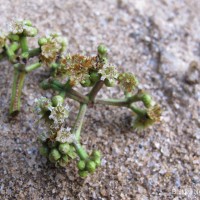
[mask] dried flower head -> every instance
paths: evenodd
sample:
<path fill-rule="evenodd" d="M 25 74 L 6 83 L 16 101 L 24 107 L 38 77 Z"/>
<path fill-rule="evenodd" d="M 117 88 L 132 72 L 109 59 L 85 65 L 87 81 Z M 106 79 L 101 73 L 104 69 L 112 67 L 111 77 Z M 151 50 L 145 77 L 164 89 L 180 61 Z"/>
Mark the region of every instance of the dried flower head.
<path fill-rule="evenodd" d="M 151 107 L 148 109 L 147 110 L 147 114 L 151 120 L 153 120 L 155 122 L 159 122 L 160 120 L 161 115 L 162 111 L 160 105 L 159 104 L 155 104 L 155 105 Z"/>
<path fill-rule="evenodd" d="M 120 75 L 119 73 L 118 80 L 118 81 L 120 85 L 125 91 L 130 92 L 135 89 L 135 88 L 138 84 L 138 81 L 136 77 L 131 73 L 121 73 Z"/>
<path fill-rule="evenodd" d="M 161 113 L 161 107 L 157 104 L 155 104 L 155 105 L 147 109 L 146 114 L 142 115 L 137 115 L 134 119 L 132 125 L 133 128 L 139 131 L 141 131 L 145 129 L 146 128 L 147 128 L 155 123 L 160 121 Z"/>
<path fill-rule="evenodd" d="M 88 57 L 77 54 L 76 54 L 72 56 L 68 56 L 66 60 L 66 64 L 65 68 L 62 68 L 63 72 L 65 69 L 66 74 L 70 77 L 71 85 L 76 85 L 79 83 L 80 83 L 85 80 L 85 79 L 88 75 L 89 74 L 89 70 L 94 69 L 96 65 L 96 57 Z"/>
<path fill-rule="evenodd" d="M 49 115 L 49 119 L 52 119 L 53 120 L 55 125 L 64 123 L 65 119 L 68 118 L 69 114 L 69 108 L 70 107 L 66 106 L 65 107 L 59 104 L 58 106 L 54 107 L 52 107 L 50 117 Z"/>

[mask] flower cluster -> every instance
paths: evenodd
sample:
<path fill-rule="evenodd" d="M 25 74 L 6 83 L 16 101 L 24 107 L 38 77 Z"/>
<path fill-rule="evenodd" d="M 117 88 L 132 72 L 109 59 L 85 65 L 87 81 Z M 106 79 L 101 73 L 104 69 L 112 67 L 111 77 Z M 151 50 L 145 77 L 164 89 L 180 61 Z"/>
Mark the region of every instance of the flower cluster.
<path fill-rule="evenodd" d="M 134 90 L 138 84 L 138 81 L 136 77 L 131 73 L 121 73 L 120 75 L 119 73 L 118 80 L 118 81 L 120 85 L 126 92 L 130 92 Z"/>
<path fill-rule="evenodd" d="M 43 143 L 42 141 L 42 145 L 39 150 L 41 155 L 42 155 L 48 158 L 49 161 L 58 165 L 62 167 L 66 167 L 66 166 L 71 159 L 75 159 L 77 156 L 75 149 L 72 144 L 67 143 L 63 143 L 53 140 L 52 140 L 48 138 Z"/>
<path fill-rule="evenodd" d="M 33 37 L 38 34 L 36 33 L 38 32 L 36 28 L 32 26 L 32 25 L 31 21 L 27 20 L 19 20 L 17 21 L 13 21 L 10 25 L 9 29 L 9 33 L 15 35 L 21 35 L 23 34 L 24 36 Z"/>
<path fill-rule="evenodd" d="M 119 74 L 118 71 L 117 71 L 115 66 L 109 65 L 107 66 L 106 66 L 103 68 L 99 70 L 99 72 L 101 75 L 102 76 L 101 79 L 104 80 L 106 85 L 109 86 L 114 85 L 116 82 L 117 78 Z"/>
<path fill-rule="evenodd" d="M 50 36 L 41 38 L 38 41 L 39 46 L 40 44 L 41 50 L 41 55 L 40 57 L 41 61 L 48 65 L 56 61 L 58 55 L 65 50 L 66 46 L 66 42 L 64 38 L 63 38 L 57 34 L 51 34 Z"/>
<path fill-rule="evenodd" d="M 95 172 L 96 168 L 100 166 L 101 164 L 101 154 L 98 150 L 94 150 L 90 156 L 87 160 L 79 160 L 79 162 L 77 164 L 78 170 L 79 168 L 79 173 L 80 177 L 84 178 L 88 176 L 90 174 L 88 173 L 92 173 Z"/>

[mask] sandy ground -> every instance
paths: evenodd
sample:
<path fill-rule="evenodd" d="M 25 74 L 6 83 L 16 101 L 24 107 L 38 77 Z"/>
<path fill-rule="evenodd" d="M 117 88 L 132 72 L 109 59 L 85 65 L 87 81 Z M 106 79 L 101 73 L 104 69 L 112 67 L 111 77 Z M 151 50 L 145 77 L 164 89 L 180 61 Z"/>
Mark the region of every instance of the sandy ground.
<path fill-rule="evenodd" d="M 38 82 L 43 79 L 44 70 L 38 70 L 28 75 L 22 98 L 23 106 L 21 114 L 12 120 L 8 116 L 12 71 L 12 66 L 6 61 L 1 61 L 0 82 L 0 151 L 1 155 L 0 164 L 0 199 L 21 200 L 34 199 L 93 200 L 109 199 L 116 200 L 137 200 L 200 199 L 200 83 L 200 41 L 199 37 L 200 29 L 200 4 L 198 0 L 173 1 L 169 0 L 138 1 L 134 0 L 81 1 L 75 0 L 49 0 L 27 1 L 17 0 L 6 1 L 0 0 L 0 19 L 1 27 L 5 28 L 13 18 L 28 18 L 40 29 L 40 37 L 46 33 L 57 31 L 68 37 L 69 52 L 78 53 L 95 54 L 98 43 L 105 43 L 109 48 L 110 61 L 119 66 L 120 70 L 125 70 L 133 72 L 137 75 L 143 88 L 148 90 L 164 108 L 162 123 L 141 133 L 136 132 L 130 129 L 131 113 L 124 109 L 101 106 L 96 106 L 88 110 L 84 128 L 82 134 L 82 142 L 88 149 L 99 148 L 103 154 L 103 161 L 102 166 L 95 174 L 90 176 L 85 181 L 79 178 L 75 169 L 75 163 L 71 163 L 67 169 L 59 169 L 49 164 L 39 155 L 37 137 L 39 133 L 38 128 L 33 125 L 36 117 L 31 111 L 34 99 L 42 95 L 50 97 L 52 93 L 42 91 L 38 86 Z M 106 90 L 105 87 L 100 95 L 108 96 L 118 96 L 118 89 Z M 72 120 L 77 112 L 77 105 L 73 103 Z M 191 73 L 189 66 L 193 66 L 195 70 Z"/>

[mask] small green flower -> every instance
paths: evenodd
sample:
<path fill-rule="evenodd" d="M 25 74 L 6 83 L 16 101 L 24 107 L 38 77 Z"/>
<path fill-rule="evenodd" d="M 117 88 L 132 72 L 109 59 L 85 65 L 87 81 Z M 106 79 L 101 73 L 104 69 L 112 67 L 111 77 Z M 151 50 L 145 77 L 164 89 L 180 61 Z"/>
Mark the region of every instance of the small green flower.
<path fill-rule="evenodd" d="M 66 128 L 61 127 L 58 131 L 55 139 L 57 139 L 55 140 L 61 143 L 72 143 L 74 139 L 74 135 L 72 134 L 71 133 L 71 128 L 68 127 Z"/>
<path fill-rule="evenodd" d="M 69 114 L 69 107 L 67 106 L 57 105 L 56 107 L 52 107 L 51 109 L 51 113 L 49 117 L 49 119 L 52 119 L 53 120 L 55 124 L 60 124 L 64 123 L 65 119 L 68 118 Z"/>
<path fill-rule="evenodd" d="M 118 71 L 117 71 L 115 66 L 111 66 L 109 65 L 107 66 L 106 66 L 103 68 L 99 70 L 99 74 L 101 74 L 101 78 L 102 80 L 106 80 L 110 82 L 111 83 L 115 83 L 119 74 Z"/>

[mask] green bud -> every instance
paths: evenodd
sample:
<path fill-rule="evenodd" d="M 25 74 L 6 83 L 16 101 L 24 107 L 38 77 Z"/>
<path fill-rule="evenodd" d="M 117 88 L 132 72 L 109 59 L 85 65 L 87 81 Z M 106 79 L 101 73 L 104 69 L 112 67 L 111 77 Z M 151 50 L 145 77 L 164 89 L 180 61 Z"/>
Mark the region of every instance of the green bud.
<path fill-rule="evenodd" d="M 95 83 L 100 80 L 101 76 L 99 73 L 95 72 L 91 72 L 90 75 L 90 81 L 91 79 L 92 83 Z"/>
<path fill-rule="evenodd" d="M 96 167 L 96 165 L 94 161 L 89 160 L 86 164 L 86 168 L 90 173 L 91 171 L 91 173 L 95 171 Z"/>
<path fill-rule="evenodd" d="M 53 97 L 52 100 L 52 105 L 55 106 L 56 106 L 63 103 L 64 100 L 62 96 L 58 95 L 57 95 Z"/>
<path fill-rule="evenodd" d="M 25 36 L 33 37 L 37 35 L 38 31 L 36 28 L 32 27 L 28 27 L 26 30 L 25 28 L 23 32 Z"/>
<path fill-rule="evenodd" d="M 61 156 L 58 150 L 54 148 L 54 149 L 51 150 L 49 156 L 49 160 L 54 162 L 61 158 Z"/>
<path fill-rule="evenodd" d="M 75 151 L 68 151 L 67 155 L 71 158 L 74 159 L 78 156 L 77 155 Z"/>
<path fill-rule="evenodd" d="M 70 149 L 70 145 L 67 143 L 63 143 L 59 144 L 58 150 L 59 150 L 61 154 L 67 154 L 68 153 Z"/>
<path fill-rule="evenodd" d="M 106 78 L 104 81 L 104 84 L 108 87 L 113 87 L 115 85 L 114 82 L 115 81 L 110 81 Z"/>
<path fill-rule="evenodd" d="M 88 78 L 90 77 L 87 78 L 81 82 L 81 85 L 84 87 L 88 87 L 92 86 L 92 83 L 90 79 Z"/>
<path fill-rule="evenodd" d="M 49 41 L 44 37 L 43 37 L 38 40 L 38 44 L 41 46 L 47 43 Z"/>
<path fill-rule="evenodd" d="M 85 167 L 85 162 L 82 160 L 80 160 L 77 164 L 77 166 L 79 170 L 83 170 Z"/>
<path fill-rule="evenodd" d="M 92 153 L 92 156 L 96 158 L 101 158 L 101 154 L 100 151 L 96 150 L 95 149 Z"/>
<path fill-rule="evenodd" d="M 60 158 L 62 159 L 59 159 L 59 164 L 61 167 L 65 167 L 67 164 L 69 160 L 68 161 L 68 157 L 69 156 L 65 155 Z"/>
<path fill-rule="evenodd" d="M 95 163 L 98 168 L 101 164 L 101 159 L 96 157 L 95 156 L 93 161 L 95 162 Z"/>
<path fill-rule="evenodd" d="M 49 151 L 48 147 L 43 145 L 43 146 L 39 148 L 39 151 L 41 155 L 47 157 L 49 152 Z"/>
<path fill-rule="evenodd" d="M 107 49 L 105 45 L 102 44 L 98 46 L 98 54 L 102 55 L 100 56 L 105 56 L 107 53 Z"/>
<path fill-rule="evenodd" d="M 86 178 L 88 175 L 89 174 L 88 171 L 80 171 L 78 172 L 80 177 L 82 178 Z"/>
<path fill-rule="evenodd" d="M 29 20 L 24 20 L 24 25 L 31 26 L 32 26 L 32 22 Z"/>
<path fill-rule="evenodd" d="M 146 108 L 147 106 L 147 108 L 151 107 L 152 101 L 152 99 L 150 95 L 149 94 L 145 94 L 143 95 L 142 96 L 142 100 Z"/>

